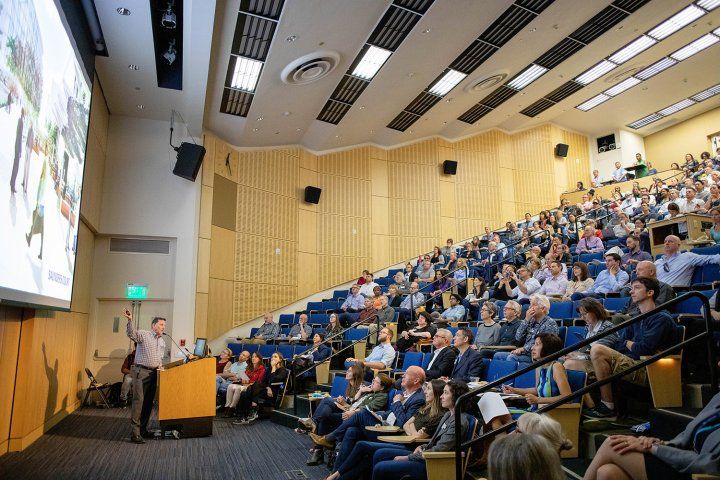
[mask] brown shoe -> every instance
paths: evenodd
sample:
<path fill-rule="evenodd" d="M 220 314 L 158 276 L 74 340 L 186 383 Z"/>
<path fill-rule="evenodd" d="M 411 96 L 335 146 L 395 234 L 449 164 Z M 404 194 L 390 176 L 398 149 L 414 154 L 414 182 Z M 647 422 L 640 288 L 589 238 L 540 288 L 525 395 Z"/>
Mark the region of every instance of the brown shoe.
<path fill-rule="evenodd" d="M 299 422 L 307 431 L 311 433 L 315 433 L 316 431 L 316 425 L 312 418 L 303 418 L 298 420 Z"/>
<path fill-rule="evenodd" d="M 310 433 L 310 438 L 316 445 L 332 450 L 335 448 L 335 442 L 331 440 L 328 440 L 325 436 L 321 436 L 314 433 Z"/>

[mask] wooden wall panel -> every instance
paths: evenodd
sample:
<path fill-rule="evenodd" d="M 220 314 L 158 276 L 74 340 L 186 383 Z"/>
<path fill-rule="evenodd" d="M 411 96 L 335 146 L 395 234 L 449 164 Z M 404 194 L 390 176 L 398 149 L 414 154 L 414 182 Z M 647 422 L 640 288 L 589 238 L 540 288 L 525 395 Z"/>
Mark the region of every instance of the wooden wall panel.
<path fill-rule="evenodd" d="M 565 158 L 565 166 L 567 176 L 563 191 L 571 191 L 575 189 L 577 181 L 582 181 L 586 185 L 590 185 L 591 171 L 588 140 L 587 136 L 578 133 L 562 130 L 561 134 L 564 143 L 569 145 L 569 150 L 568 157 Z"/>
<path fill-rule="evenodd" d="M 287 155 L 287 151 L 262 150 L 255 152 L 241 152 L 239 156 L 239 171 L 238 184 L 289 197 L 295 197 L 296 182 L 299 163 L 298 157 Z"/>
<path fill-rule="evenodd" d="M 209 277 L 214 278 L 228 280 L 234 280 L 236 256 L 235 254 L 236 240 L 236 232 L 215 226 L 212 226 L 212 237 L 210 252 Z"/>
<path fill-rule="evenodd" d="M 220 335 L 233 326 L 234 311 L 237 307 L 234 300 L 234 282 L 230 281 L 210 278 L 209 285 L 207 315 L 206 331 L 209 338 L 214 338 Z"/>
<path fill-rule="evenodd" d="M 16 374 L 21 326 L 21 309 L 17 308 L 0 306 L 0 456 L 8 451 L 12 413 L 12 404 L 16 378 Z"/>

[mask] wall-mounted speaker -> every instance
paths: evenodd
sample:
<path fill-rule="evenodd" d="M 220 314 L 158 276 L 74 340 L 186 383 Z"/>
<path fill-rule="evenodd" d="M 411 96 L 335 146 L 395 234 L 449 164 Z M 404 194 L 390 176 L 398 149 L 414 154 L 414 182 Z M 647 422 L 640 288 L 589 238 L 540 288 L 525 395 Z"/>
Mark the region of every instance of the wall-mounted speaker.
<path fill-rule="evenodd" d="M 446 159 L 443 163 L 443 173 L 449 175 L 455 175 L 457 171 L 457 161 L 447 160 Z"/>
<path fill-rule="evenodd" d="M 180 146 L 176 148 L 177 154 L 177 160 L 173 172 L 176 175 L 191 181 L 195 181 L 204 157 L 206 150 L 203 146 L 190 143 L 183 142 Z"/>
<path fill-rule="evenodd" d="M 322 190 L 320 188 L 311 186 L 306 186 L 304 193 L 304 201 L 308 203 L 314 204 L 318 204 Z"/>
<path fill-rule="evenodd" d="M 565 157 L 567 156 L 569 145 L 560 143 L 555 146 L 555 154 L 556 156 Z"/>

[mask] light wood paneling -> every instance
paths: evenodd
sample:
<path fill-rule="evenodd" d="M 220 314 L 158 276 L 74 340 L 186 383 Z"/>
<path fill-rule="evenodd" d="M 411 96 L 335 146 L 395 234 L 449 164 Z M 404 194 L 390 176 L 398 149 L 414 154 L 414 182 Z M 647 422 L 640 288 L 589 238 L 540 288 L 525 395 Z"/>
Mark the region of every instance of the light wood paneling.
<path fill-rule="evenodd" d="M 298 272 L 297 293 L 300 298 L 311 295 L 318 291 L 319 280 L 318 257 L 316 253 L 307 253 L 302 251 L 298 253 Z"/>
<path fill-rule="evenodd" d="M 206 150 L 206 155 L 202 165 L 201 180 L 203 186 L 213 187 L 214 183 L 214 174 L 215 176 L 213 159 L 215 158 L 215 144 L 220 141 L 214 136 L 207 133 L 204 137 L 203 143 Z"/>
<path fill-rule="evenodd" d="M 452 182 L 442 181 L 439 183 L 440 187 L 440 215 L 447 217 L 456 217 L 456 183 Z"/>
<path fill-rule="evenodd" d="M 234 231 L 236 230 L 236 216 L 237 212 L 238 192 L 237 184 L 227 179 L 220 175 L 216 175 L 214 182 L 213 193 L 212 224 Z"/>
<path fill-rule="evenodd" d="M 206 293 L 200 293 L 196 293 L 195 310 L 195 325 L 194 323 L 195 338 L 200 337 L 207 338 L 207 329 L 208 309 L 209 295 Z"/>
<path fill-rule="evenodd" d="M 210 266 L 210 261 L 211 239 L 199 238 L 198 241 L 198 253 L 197 268 L 196 291 L 200 293 L 208 293 L 209 286 Z M 233 260 L 233 267 L 234 265 L 234 258 Z"/>
<path fill-rule="evenodd" d="M 389 199 L 386 197 L 380 197 L 374 196 L 371 198 L 372 212 L 372 218 L 371 233 L 373 234 L 388 235 L 390 231 L 389 224 Z M 374 252 L 373 248 L 372 252 Z"/>
<path fill-rule="evenodd" d="M 201 238 L 210 239 L 211 235 L 212 216 L 213 194 L 214 189 L 205 185 L 202 185 L 201 190 L 200 215 L 198 236 Z"/>
<path fill-rule="evenodd" d="M 300 252 L 316 254 L 318 250 L 318 222 L 316 213 L 300 209 L 299 212 L 299 232 L 298 251 Z"/>
<path fill-rule="evenodd" d="M 214 173 L 215 174 L 237 183 L 238 181 L 239 170 L 238 165 L 239 157 L 239 153 L 227 144 L 221 141 L 216 141 L 214 147 L 214 155 L 207 160 L 212 160 Z M 247 172 L 243 171 L 242 175 L 246 175 Z"/>
<path fill-rule="evenodd" d="M 234 292 L 234 282 L 225 280 L 210 278 L 209 285 L 206 332 L 209 338 L 215 338 L 233 326 Z"/>
<path fill-rule="evenodd" d="M 0 307 L 0 456 L 8 451 L 12 408 L 12 402 L 15 384 L 21 326 L 21 309 L 9 307 Z"/>
<path fill-rule="evenodd" d="M 385 268 L 391 263 L 390 248 L 390 238 L 386 235 L 381 235 L 373 234 L 371 238 L 372 250 L 371 270 L 376 271 Z"/>
<path fill-rule="evenodd" d="M 386 160 L 371 159 L 371 191 L 373 196 L 378 196 L 387 197 L 389 189 L 388 184 L 388 164 Z"/>
<path fill-rule="evenodd" d="M 214 278 L 228 280 L 234 280 L 236 257 L 235 259 L 236 232 L 215 226 L 212 226 L 212 239 L 210 253 L 209 277 Z"/>

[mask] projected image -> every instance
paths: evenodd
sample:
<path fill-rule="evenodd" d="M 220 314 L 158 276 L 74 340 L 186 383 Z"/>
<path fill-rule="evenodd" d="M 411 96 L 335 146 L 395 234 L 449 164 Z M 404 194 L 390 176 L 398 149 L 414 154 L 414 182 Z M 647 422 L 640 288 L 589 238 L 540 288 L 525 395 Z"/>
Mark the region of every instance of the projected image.
<path fill-rule="evenodd" d="M 77 241 L 80 202 L 91 93 L 55 4 L 52 0 L 0 0 L 0 299 L 68 308 L 70 303 Z"/>

